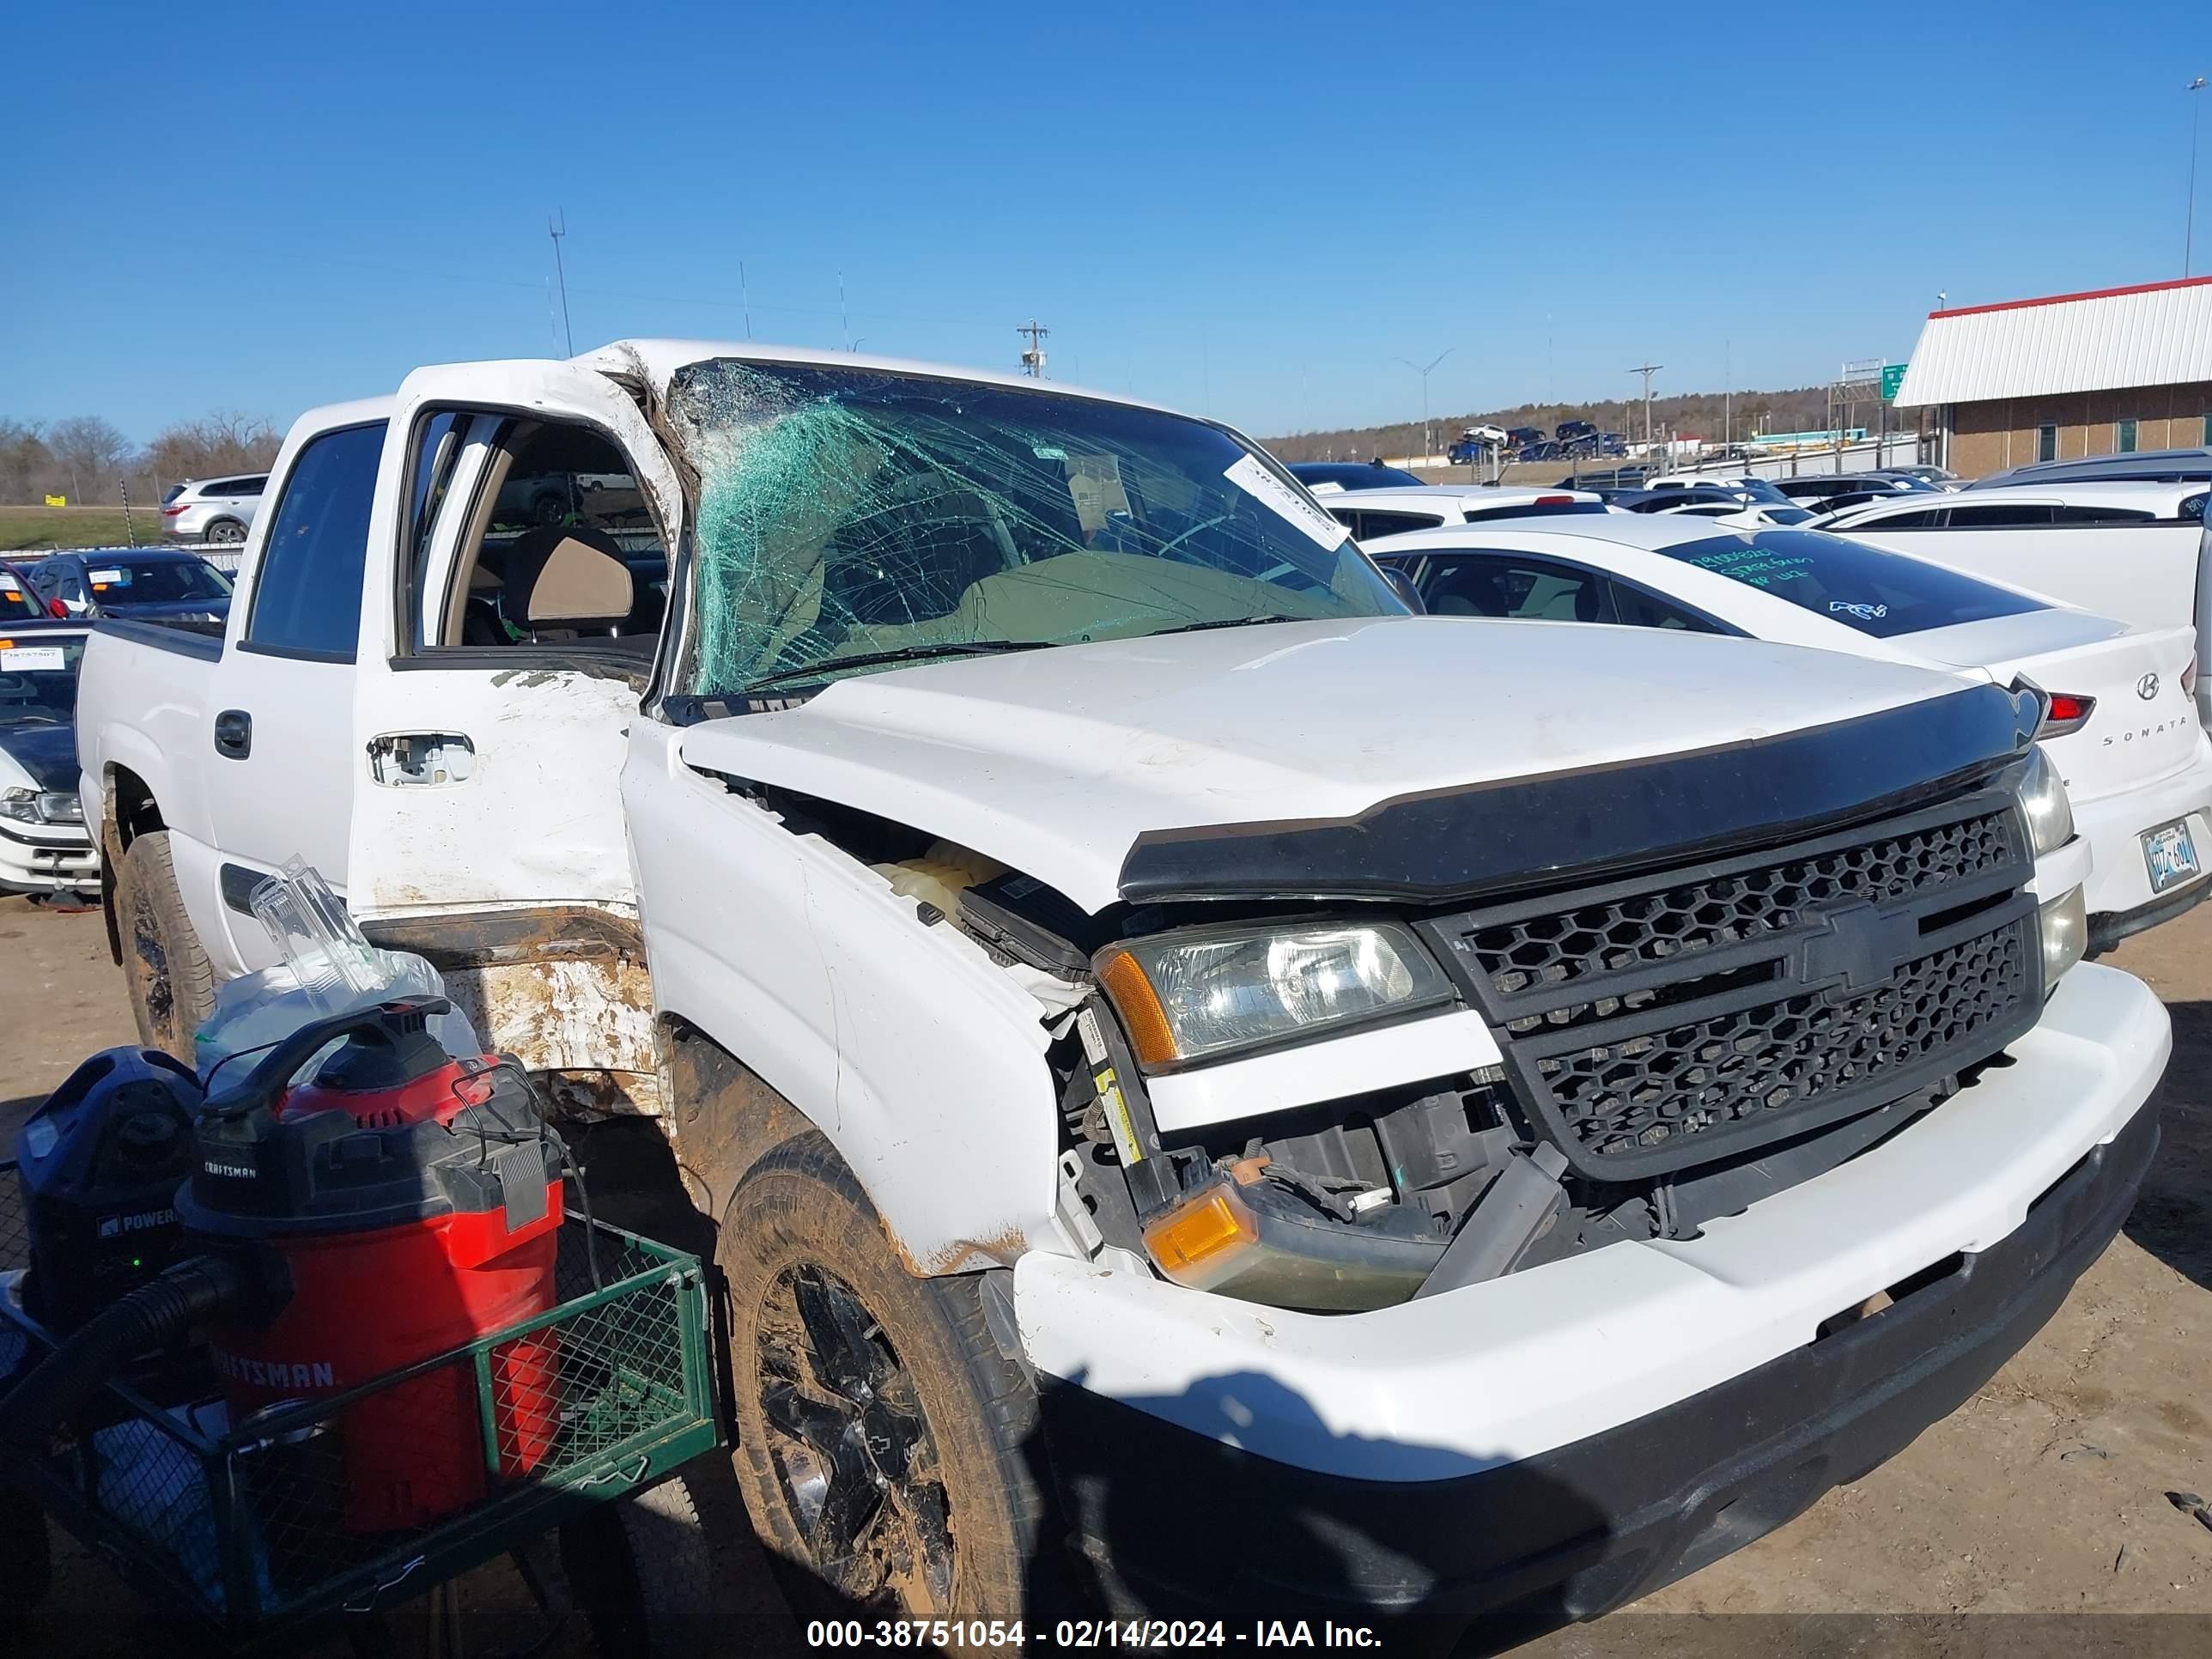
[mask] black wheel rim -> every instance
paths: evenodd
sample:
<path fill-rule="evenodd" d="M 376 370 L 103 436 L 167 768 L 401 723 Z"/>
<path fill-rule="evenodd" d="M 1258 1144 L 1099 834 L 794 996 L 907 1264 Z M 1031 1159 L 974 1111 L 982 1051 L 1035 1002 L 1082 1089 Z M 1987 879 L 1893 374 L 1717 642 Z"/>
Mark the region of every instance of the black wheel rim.
<path fill-rule="evenodd" d="M 787 1270 L 774 1285 L 763 1311 L 758 1342 L 761 1398 L 770 1437 L 769 1449 L 784 1501 L 821 1577 L 839 1593 L 861 1604 L 896 1604 L 920 1614 L 951 1611 L 956 1559 L 951 1522 L 937 1449 L 908 1373 L 882 1329 L 849 1285 L 826 1269 L 809 1263 Z"/>

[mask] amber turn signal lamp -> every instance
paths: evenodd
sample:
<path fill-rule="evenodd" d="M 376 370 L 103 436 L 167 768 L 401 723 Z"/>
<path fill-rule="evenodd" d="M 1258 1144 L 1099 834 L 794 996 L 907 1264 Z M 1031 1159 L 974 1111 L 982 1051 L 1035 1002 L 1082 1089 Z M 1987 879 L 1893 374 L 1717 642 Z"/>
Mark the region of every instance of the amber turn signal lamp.
<path fill-rule="evenodd" d="M 1179 1057 L 1172 1029 L 1153 988 L 1133 957 L 1124 950 L 1108 957 L 1099 970 L 1100 983 L 1121 1015 L 1133 1054 L 1139 1064 L 1149 1069 L 1172 1063 Z"/>
<path fill-rule="evenodd" d="M 1258 1243 L 1257 1223 L 1251 1211 L 1228 1183 L 1214 1183 L 1175 1206 L 1143 1227 L 1143 1236 L 1149 1254 L 1164 1273 L 1176 1283 L 1197 1289 L 1209 1289 L 1227 1275 L 1243 1252 Z"/>

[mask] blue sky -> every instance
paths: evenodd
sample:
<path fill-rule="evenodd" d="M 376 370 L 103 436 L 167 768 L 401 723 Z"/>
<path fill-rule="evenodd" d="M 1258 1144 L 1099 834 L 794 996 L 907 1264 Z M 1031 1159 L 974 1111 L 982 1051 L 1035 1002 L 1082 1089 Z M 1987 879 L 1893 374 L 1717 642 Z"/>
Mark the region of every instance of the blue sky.
<path fill-rule="evenodd" d="M 1073 10 L 1003 3 L 868 5 L 31 7 L 10 17 L 9 136 L 0 149 L 0 416 L 104 413 L 135 437 L 215 407 L 289 418 L 311 404 L 389 389 L 417 362 L 553 353 L 547 216 L 564 211 L 570 315 L 578 349 L 629 333 L 744 337 L 740 261 L 756 337 L 1012 368 L 1028 317 L 1048 323 L 1053 374 L 1211 413 L 1262 434 L 1418 415 L 1420 381 L 1396 360 L 1450 354 L 1430 381 L 1435 411 L 1624 393 L 1648 356 L 1660 392 L 1815 382 L 1848 357 L 1903 357 L 1940 289 L 1957 305 L 2180 276 L 2192 74 L 2212 74 L 2212 7 L 2192 3 L 1862 5 L 1668 8 L 1175 4 Z M 2212 271 L 2212 223 L 2203 223 L 2196 268 Z"/>

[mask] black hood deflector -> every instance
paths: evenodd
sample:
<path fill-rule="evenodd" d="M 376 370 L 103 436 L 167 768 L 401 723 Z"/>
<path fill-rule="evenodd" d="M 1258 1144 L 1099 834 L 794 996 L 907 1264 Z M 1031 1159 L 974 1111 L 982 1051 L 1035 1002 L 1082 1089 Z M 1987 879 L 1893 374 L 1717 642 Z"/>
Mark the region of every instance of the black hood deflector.
<path fill-rule="evenodd" d="M 1983 684 L 1853 720 L 1702 750 L 1397 798 L 1352 818 L 1248 823 L 1149 832 L 1139 837 L 1121 866 L 1119 891 L 1129 903 L 1283 897 L 1448 902 L 1649 867 L 1774 842 L 1935 799 L 2024 756 L 2041 714 L 2035 698 Z"/>

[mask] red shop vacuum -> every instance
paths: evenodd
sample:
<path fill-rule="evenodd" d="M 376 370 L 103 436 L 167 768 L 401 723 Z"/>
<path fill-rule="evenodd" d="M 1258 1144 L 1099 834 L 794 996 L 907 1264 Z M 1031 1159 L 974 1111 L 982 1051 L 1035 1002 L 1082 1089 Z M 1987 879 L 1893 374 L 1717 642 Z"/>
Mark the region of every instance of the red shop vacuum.
<path fill-rule="evenodd" d="M 442 997 L 406 997 L 312 1023 L 276 1044 L 240 1085 L 209 1097 L 196 1126 L 198 1166 L 177 1202 L 185 1226 L 217 1255 L 240 1249 L 265 1257 L 258 1280 L 289 1286 L 274 1316 L 250 1302 L 210 1323 L 210 1350 L 235 1422 L 264 1407 L 336 1396 L 553 1309 L 566 1152 L 523 1073 L 489 1056 L 454 1060 L 426 1030 L 428 1018 L 449 1006 Z M 342 1407 L 336 1419 L 347 1478 L 346 1526 L 363 1534 L 420 1527 L 483 1498 L 491 1468 L 507 1480 L 526 1476 L 545 1457 L 558 1426 L 556 1337 L 547 1329 L 503 1344 L 490 1353 L 492 1448 L 489 1449 L 472 1362 L 441 1364 Z M 320 1049 L 343 1040 L 305 1085 L 291 1081 Z"/>

